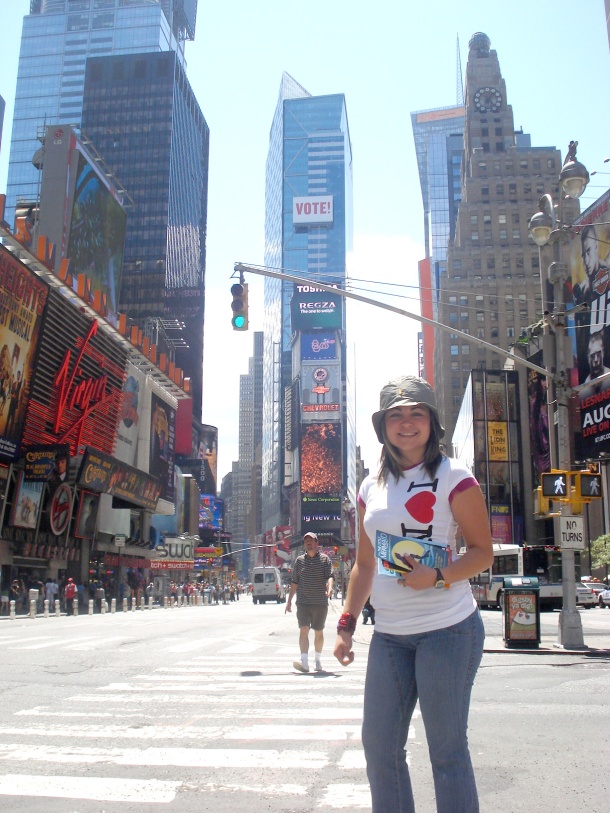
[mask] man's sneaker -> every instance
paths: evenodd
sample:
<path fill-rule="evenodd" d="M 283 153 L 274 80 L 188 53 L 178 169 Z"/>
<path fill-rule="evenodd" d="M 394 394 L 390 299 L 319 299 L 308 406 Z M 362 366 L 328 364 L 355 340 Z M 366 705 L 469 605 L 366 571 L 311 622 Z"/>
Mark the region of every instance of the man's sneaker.
<path fill-rule="evenodd" d="M 315 670 L 316 672 L 320 672 L 324 671 L 324 670 L 320 661 L 318 660 L 316 660 L 315 666 Z"/>
<path fill-rule="evenodd" d="M 309 671 L 309 667 L 304 665 L 299 661 L 294 661 L 293 664 L 293 668 L 298 671 L 304 673 L 308 673 Z"/>

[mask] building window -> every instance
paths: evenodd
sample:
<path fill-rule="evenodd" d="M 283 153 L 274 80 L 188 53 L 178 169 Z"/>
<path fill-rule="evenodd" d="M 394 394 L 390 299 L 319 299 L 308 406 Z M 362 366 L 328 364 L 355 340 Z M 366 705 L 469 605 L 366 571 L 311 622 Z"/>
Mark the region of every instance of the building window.
<path fill-rule="evenodd" d="M 450 312 L 449 316 L 449 320 L 450 324 L 455 325 L 457 324 L 458 318 L 457 313 L 455 312 Z"/>
<path fill-rule="evenodd" d="M 478 241 L 479 239 L 479 235 L 477 231 L 472 231 L 471 234 L 471 240 L 474 241 Z"/>
<path fill-rule="evenodd" d="M 491 224 L 491 215 L 489 214 L 484 214 L 483 217 L 483 223 L 486 224 Z"/>
<path fill-rule="evenodd" d="M 499 239 L 502 240 L 506 240 L 507 238 L 507 230 L 505 229 L 500 229 L 499 232 Z"/>
<path fill-rule="evenodd" d="M 460 306 L 464 307 L 468 306 L 468 297 L 464 295 L 461 295 L 460 298 Z"/>
<path fill-rule="evenodd" d="M 494 269 L 495 267 L 495 258 L 493 257 L 488 257 L 486 263 L 487 269 Z"/>
<path fill-rule="evenodd" d="M 495 135 L 498 136 L 502 136 L 502 128 L 500 127 L 496 127 L 495 130 Z"/>
<path fill-rule="evenodd" d="M 503 196 L 504 194 L 504 188 L 503 184 L 497 184 L 496 187 L 496 194 L 499 196 Z"/>
<path fill-rule="evenodd" d="M 478 215 L 474 214 L 476 215 L 471 215 L 470 219 L 471 223 L 471 224 L 476 225 L 478 222 Z"/>
<path fill-rule="evenodd" d="M 452 344 L 450 347 L 450 355 L 455 356 L 459 355 L 459 346 L 456 344 Z"/>
<path fill-rule="evenodd" d="M 477 311 L 476 314 L 476 318 L 478 322 L 484 322 L 485 320 L 485 315 L 483 311 Z"/>
<path fill-rule="evenodd" d="M 481 189 L 481 193 L 483 197 L 488 197 L 489 195 L 489 187 L 485 186 L 484 185 Z"/>
<path fill-rule="evenodd" d="M 461 349 L 462 355 L 470 355 L 470 346 L 467 344 L 463 344 Z"/>
<path fill-rule="evenodd" d="M 453 295 L 450 295 L 449 298 L 449 304 L 452 305 L 457 305 L 457 296 Z"/>
<path fill-rule="evenodd" d="M 462 311 L 461 313 L 460 311 L 460 320 L 462 324 L 467 323 L 469 319 L 469 314 L 466 310 L 466 312 Z"/>
<path fill-rule="evenodd" d="M 506 224 L 507 221 L 506 214 L 499 214 L 498 217 L 498 223 L 504 225 L 502 224 Z"/>
<path fill-rule="evenodd" d="M 507 338 L 513 338 L 515 335 L 515 328 L 513 327 L 507 327 L 506 332 Z"/>

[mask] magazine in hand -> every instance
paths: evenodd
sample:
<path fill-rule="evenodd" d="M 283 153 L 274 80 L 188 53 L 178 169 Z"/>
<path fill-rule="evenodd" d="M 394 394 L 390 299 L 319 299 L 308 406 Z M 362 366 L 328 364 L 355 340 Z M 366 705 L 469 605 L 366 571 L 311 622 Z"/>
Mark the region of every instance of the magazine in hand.
<path fill-rule="evenodd" d="M 378 572 L 383 575 L 399 577 L 412 570 L 405 557 L 411 556 L 417 559 L 420 563 L 433 568 L 443 568 L 452 562 L 452 550 L 450 546 L 437 545 L 424 540 L 398 536 L 377 530 L 375 542 L 375 554 L 378 559 Z"/>

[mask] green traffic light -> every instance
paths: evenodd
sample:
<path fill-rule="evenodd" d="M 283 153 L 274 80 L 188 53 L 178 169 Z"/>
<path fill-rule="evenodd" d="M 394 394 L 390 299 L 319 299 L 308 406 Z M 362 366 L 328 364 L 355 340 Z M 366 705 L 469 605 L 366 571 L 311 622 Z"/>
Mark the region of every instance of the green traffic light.
<path fill-rule="evenodd" d="M 241 329 L 244 327 L 245 323 L 245 317 L 242 315 L 238 315 L 234 317 L 232 321 L 233 325 L 236 329 Z"/>

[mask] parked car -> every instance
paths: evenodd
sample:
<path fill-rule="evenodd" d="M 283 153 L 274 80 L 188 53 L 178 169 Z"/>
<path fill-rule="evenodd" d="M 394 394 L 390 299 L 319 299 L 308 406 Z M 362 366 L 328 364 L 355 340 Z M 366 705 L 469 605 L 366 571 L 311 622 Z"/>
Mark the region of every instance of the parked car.
<path fill-rule="evenodd" d="M 597 602 L 596 593 L 590 588 L 581 583 L 576 583 L 576 605 L 586 608 L 590 608 L 595 606 Z"/>
<path fill-rule="evenodd" d="M 609 586 L 603 582 L 597 581 L 593 581 L 589 579 L 585 578 L 581 578 L 581 584 L 583 584 L 594 591 L 597 601 L 599 598 L 599 594 Z"/>
<path fill-rule="evenodd" d="M 598 603 L 601 608 L 606 607 L 610 609 L 610 588 L 608 587 L 599 593 L 598 598 Z"/>

